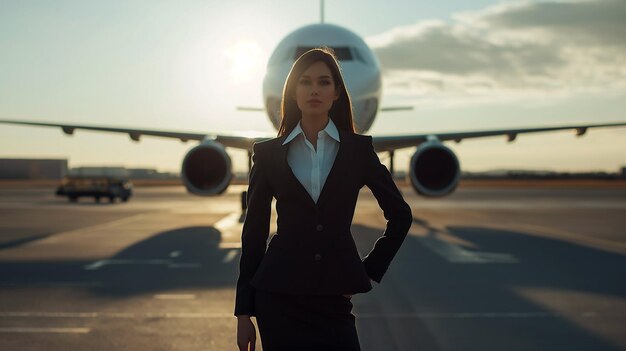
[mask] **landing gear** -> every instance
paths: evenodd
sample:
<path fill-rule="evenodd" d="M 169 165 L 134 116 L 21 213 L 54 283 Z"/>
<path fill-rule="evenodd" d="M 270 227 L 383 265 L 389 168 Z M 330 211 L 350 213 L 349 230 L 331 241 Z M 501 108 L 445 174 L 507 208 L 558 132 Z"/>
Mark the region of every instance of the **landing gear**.
<path fill-rule="evenodd" d="M 241 211 L 240 222 L 243 222 L 245 219 L 247 211 L 247 191 L 242 191 L 241 196 Z M 248 149 L 248 175 L 250 171 L 252 166 L 252 151 Z"/>
<path fill-rule="evenodd" d="M 247 191 L 242 191 L 241 196 L 241 214 L 239 220 L 240 223 L 243 223 L 245 220 L 246 215 L 247 211 L 247 200 L 246 202 L 247 195 Z"/>
<path fill-rule="evenodd" d="M 390 150 L 389 152 L 390 162 L 390 170 L 389 168 L 390 173 L 392 176 L 393 179 L 394 175 L 394 150 Z"/>

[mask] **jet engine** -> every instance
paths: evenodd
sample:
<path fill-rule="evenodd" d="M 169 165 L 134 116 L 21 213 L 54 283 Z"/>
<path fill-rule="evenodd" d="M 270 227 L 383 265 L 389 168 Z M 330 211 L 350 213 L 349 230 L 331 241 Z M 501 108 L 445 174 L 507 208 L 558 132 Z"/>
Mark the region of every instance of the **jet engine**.
<path fill-rule="evenodd" d="M 429 197 L 441 197 L 450 194 L 455 190 L 460 178 L 460 167 L 458 159 L 452 150 L 442 144 L 438 141 L 429 141 L 420 145 L 411 158 L 409 168 L 409 174 L 411 183 L 415 190 L 420 194 Z"/>
<path fill-rule="evenodd" d="M 231 160 L 223 145 L 214 141 L 205 141 L 190 150 L 186 155 L 182 163 L 181 178 L 187 189 L 191 193 L 202 196 L 209 196 L 222 194 L 229 185 L 232 177 L 232 165 Z"/>

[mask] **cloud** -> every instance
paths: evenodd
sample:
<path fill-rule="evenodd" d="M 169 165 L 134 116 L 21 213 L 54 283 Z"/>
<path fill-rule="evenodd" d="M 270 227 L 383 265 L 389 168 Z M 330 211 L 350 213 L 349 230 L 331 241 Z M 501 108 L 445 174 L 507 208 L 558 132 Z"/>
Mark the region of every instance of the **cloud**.
<path fill-rule="evenodd" d="M 387 88 L 394 94 L 424 94 L 436 97 L 500 96 L 512 98 L 531 95 L 570 96 L 582 93 L 626 93 L 626 0 L 603 0 L 598 1 L 538 2 L 520 2 L 496 5 L 479 11 L 455 14 L 450 22 L 428 21 L 409 26 L 400 27 L 366 39 L 381 62 Z"/>

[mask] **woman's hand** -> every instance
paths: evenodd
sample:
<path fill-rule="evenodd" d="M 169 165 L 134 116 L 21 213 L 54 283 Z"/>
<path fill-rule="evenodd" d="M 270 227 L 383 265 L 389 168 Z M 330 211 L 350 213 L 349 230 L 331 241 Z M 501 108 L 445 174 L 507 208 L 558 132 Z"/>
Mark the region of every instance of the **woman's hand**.
<path fill-rule="evenodd" d="M 239 351 L 254 351 L 256 346 L 256 330 L 254 325 L 249 316 L 237 316 L 237 344 L 239 348 Z"/>

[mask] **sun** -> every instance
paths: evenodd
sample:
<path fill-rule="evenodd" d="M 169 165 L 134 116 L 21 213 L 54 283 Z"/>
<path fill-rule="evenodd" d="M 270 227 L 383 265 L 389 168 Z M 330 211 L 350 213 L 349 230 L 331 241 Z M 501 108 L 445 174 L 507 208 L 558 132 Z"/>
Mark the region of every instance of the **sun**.
<path fill-rule="evenodd" d="M 256 42 L 248 41 L 238 41 L 233 45 L 224 50 L 224 54 L 230 63 L 229 77 L 235 84 L 249 81 L 255 79 L 258 75 L 262 74 L 263 65 L 261 59 L 264 55 L 260 47 Z"/>

